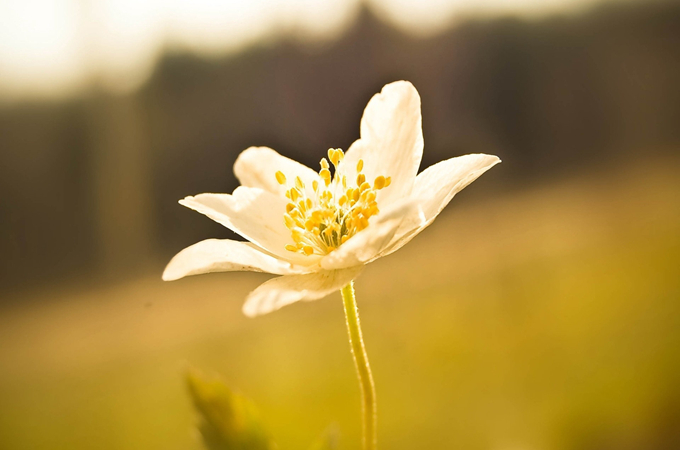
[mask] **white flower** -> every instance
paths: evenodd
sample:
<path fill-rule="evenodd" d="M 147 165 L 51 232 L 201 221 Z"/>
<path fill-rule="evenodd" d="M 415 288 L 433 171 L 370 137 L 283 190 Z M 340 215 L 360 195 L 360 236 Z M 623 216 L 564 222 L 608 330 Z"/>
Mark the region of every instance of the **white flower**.
<path fill-rule="evenodd" d="M 251 147 L 241 153 L 234 165 L 234 171 L 241 184 L 232 194 L 201 194 L 180 200 L 180 204 L 200 212 L 246 238 L 249 242 L 212 239 L 204 240 L 181 251 L 170 261 L 163 274 L 163 280 L 174 280 L 190 275 L 212 272 L 246 270 L 282 275 L 266 282 L 249 294 L 243 308 L 245 315 L 254 316 L 270 312 L 297 301 L 318 299 L 340 289 L 358 276 L 364 265 L 399 249 L 429 225 L 458 192 L 500 161 L 495 155 L 471 154 L 442 161 L 417 174 L 422 157 L 423 143 L 419 94 L 409 82 L 399 81 L 387 85 L 369 101 L 361 120 L 360 137 L 345 153 L 338 149 L 328 150 L 329 163 L 325 158 L 321 160 L 321 170 L 317 172 L 266 147 Z"/>

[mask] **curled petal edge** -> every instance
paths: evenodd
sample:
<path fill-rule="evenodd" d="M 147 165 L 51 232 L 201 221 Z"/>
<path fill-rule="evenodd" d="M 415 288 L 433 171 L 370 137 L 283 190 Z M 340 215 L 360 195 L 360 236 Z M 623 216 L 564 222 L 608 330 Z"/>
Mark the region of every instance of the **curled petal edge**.
<path fill-rule="evenodd" d="M 418 175 L 414 189 L 413 196 L 420 199 L 416 202 L 423 206 L 419 213 L 425 215 L 415 215 L 405 218 L 400 228 L 394 235 L 392 240 L 373 260 L 391 254 L 405 245 L 433 222 L 458 192 L 466 187 L 483 174 L 501 161 L 498 157 L 492 155 L 478 154 L 471 154 L 445 160 L 433 165 Z M 432 196 L 430 192 L 435 192 L 439 195 Z"/>

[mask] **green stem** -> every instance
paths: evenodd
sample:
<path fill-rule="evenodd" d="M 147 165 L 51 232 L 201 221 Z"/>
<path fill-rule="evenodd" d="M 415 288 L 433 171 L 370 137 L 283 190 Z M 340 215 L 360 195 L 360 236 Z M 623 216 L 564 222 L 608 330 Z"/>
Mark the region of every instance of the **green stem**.
<path fill-rule="evenodd" d="M 353 282 L 351 282 L 341 289 L 350 342 L 361 389 L 363 408 L 362 407 L 363 425 L 363 450 L 377 450 L 377 409 L 375 387 L 363 340 L 353 286 Z"/>

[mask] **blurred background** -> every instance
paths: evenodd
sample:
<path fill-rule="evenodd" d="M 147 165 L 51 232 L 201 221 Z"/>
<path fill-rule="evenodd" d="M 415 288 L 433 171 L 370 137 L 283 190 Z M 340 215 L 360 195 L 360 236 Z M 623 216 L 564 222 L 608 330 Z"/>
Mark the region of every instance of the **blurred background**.
<path fill-rule="evenodd" d="M 369 266 L 357 283 L 362 320 L 378 390 L 382 449 L 597 450 L 680 449 L 680 6 L 676 1 L 518 0 L 258 0 L 246 1 L 68 0 L 0 0 L 0 449 L 201 449 L 182 375 L 189 364 L 222 374 L 230 386 L 254 400 L 280 449 L 304 449 L 332 423 L 340 432 L 340 449 L 359 448 L 359 392 L 348 347 L 340 297 L 291 306 L 263 318 L 247 319 L 239 312 L 246 294 L 269 276 L 260 274 L 213 274 L 165 284 L 159 279 L 165 264 L 179 250 L 206 237 L 235 238 L 227 229 L 177 204 L 178 198 L 202 192 L 231 192 L 237 185 L 231 168 L 239 152 L 251 145 L 266 145 L 315 168 L 328 147 L 347 148 L 357 137 L 364 104 L 386 83 L 403 78 L 414 83 L 422 98 L 425 145 L 423 168 L 443 159 L 477 151 L 501 156 L 503 162 L 461 193 L 430 228 L 397 254 Z"/>

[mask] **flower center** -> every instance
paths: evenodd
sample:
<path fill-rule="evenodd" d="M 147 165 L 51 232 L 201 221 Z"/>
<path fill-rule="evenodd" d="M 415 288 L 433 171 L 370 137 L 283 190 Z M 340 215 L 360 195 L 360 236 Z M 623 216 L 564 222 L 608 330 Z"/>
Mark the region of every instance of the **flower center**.
<path fill-rule="evenodd" d="M 312 195 L 308 195 L 305 185 L 300 177 L 296 177 L 294 183 L 284 194 L 290 201 L 286 206 L 284 217 L 285 226 L 290 230 L 295 244 L 288 244 L 285 248 L 289 251 L 306 255 L 324 255 L 330 253 L 357 233 L 368 226 L 370 218 L 379 213 L 376 197 L 377 191 L 390 186 L 391 177 L 378 176 L 370 185 L 362 171 L 364 163 L 362 159 L 357 162 L 357 176 L 355 182 L 349 181 L 345 175 L 340 176 L 337 169 L 344 156 L 342 149 L 328 149 L 328 160 L 324 158 L 320 161 L 321 168 L 316 179 L 312 181 Z M 286 175 L 278 170 L 275 175 L 279 184 L 286 185 Z M 333 177 L 330 173 L 329 159 L 335 169 Z"/>

